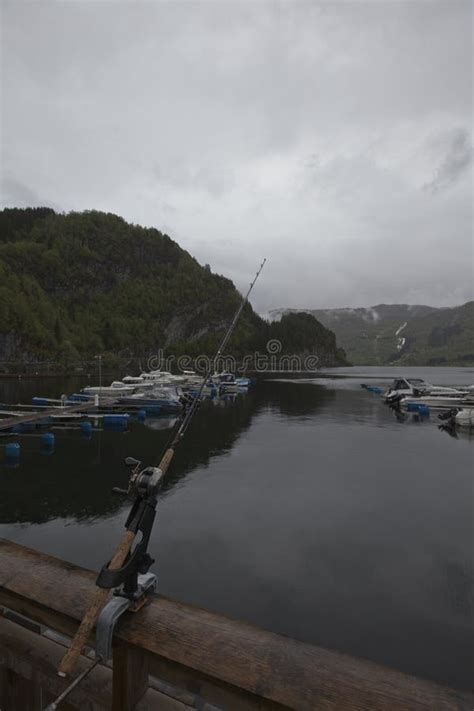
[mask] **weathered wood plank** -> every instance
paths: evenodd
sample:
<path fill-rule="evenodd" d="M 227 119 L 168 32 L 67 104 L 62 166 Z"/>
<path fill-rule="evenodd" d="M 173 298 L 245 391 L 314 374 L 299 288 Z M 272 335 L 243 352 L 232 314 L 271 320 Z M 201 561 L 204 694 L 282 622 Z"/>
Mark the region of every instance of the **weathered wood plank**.
<path fill-rule="evenodd" d="M 176 663 L 286 707 L 304 711 L 345 709 L 357 711 L 369 709 L 383 711 L 417 710 L 470 711 L 474 706 L 474 695 L 450 689 L 368 662 L 267 632 L 207 611 L 158 596 L 138 614 L 127 614 L 118 626 L 117 639 L 139 646 L 163 659 Z M 73 632 L 93 598 L 95 574 L 62 561 L 0 539 L 0 602 L 62 632 Z"/>
<path fill-rule="evenodd" d="M 113 692 L 112 711 L 133 711 L 146 692 L 148 687 L 148 659 L 145 653 L 137 647 L 121 642 L 117 642 L 113 648 Z"/>
<path fill-rule="evenodd" d="M 0 666 L 0 708 L 3 711 L 18 711 L 19 708 L 22 711 L 40 711 L 42 707 L 43 699 L 42 689 L 31 681 L 23 679 L 12 669 Z"/>
<path fill-rule="evenodd" d="M 0 618 L 0 664 L 7 669 L 9 675 L 15 675 L 19 678 L 16 686 L 10 689 L 14 711 L 30 709 L 18 695 L 22 688 L 34 684 L 38 695 L 41 689 L 41 695 L 36 698 L 36 705 L 30 705 L 34 711 L 39 711 L 61 692 L 68 684 L 57 676 L 56 667 L 64 651 L 64 647 L 8 620 Z M 112 675 L 109 669 L 96 667 L 71 694 L 64 708 L 78 708 L 90 711 L 105 711 L 110 709 L 112 694 Z M 90 665 L 91 661 L 81 658 L 78 668 L 78 673 Z M 38 702 L 42 696 L 42 703 Z"/>
<path fill-rule="evenodd" d="M 185 689 L 184 701 L 187 697 L 189 705 L 193 705 L 200 709 L 204 698 L 209 703 L 220 709 L 236 711 L 285 711 L 288 707 L 231 685 L 221 680 L 206 675 L 200 672 L 150 653 L 149 658 L 149 665 L 150 679 L 156 676 L 163 682 L 171 684 L 174 688 Z M 193 703 L 188 699 L 194 699 Z"/>
<path fill-rule="evenodd" d="M 0 708 L 4 711 L 42 711 L 49 702 L 55 699 L 68 683 L 57 675 L 57 666 L 64 652 L 64 646 L 5 619 L 0 618 Z M 112 704 L 112 672 L 108 667 L 98 666 L 87 676 L 61 705 L 61 711 L 110 711 Z M 192 711 L 192 707 L 155 689 L 149 688 L 135 707 L 135 711 Z M 88 659 L 81 657 L 78 664 L 78 674 L 92 662 Z"/>

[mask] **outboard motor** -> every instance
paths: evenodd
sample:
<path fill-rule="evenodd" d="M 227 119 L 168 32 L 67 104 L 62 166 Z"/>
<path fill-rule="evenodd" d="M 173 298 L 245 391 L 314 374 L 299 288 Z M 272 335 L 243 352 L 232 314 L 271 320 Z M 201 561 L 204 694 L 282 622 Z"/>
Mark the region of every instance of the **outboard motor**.
<path fill-rule="evenodd" d="M 438 426 L 440 430 L 445 431 L 452 437 L 457 438 L 458 436 L 456 430 L 456 416 L 460 409 L 461 408 L 452 408 L 445 412 L 439 414 L 438 417 L 443 423 Z"/>
<path fill-rule="evenodd" d="M 460 410 L 460 408 L 451 408 L 451 409 L 445 412 L 440 413 L 438 416 L 439 419 L 445 421 L 454 421 L 454 419 L 456 415 Z"/>
<path fill-rule="evenodd" d="M 403 395 L 397 393 L 393 395 L 390 395 L 392 396 L 386 398 L 385 402 L 388 404 L 391 409 L 399 411 L 400 409 L 400 403 L 403 398 Z"/>

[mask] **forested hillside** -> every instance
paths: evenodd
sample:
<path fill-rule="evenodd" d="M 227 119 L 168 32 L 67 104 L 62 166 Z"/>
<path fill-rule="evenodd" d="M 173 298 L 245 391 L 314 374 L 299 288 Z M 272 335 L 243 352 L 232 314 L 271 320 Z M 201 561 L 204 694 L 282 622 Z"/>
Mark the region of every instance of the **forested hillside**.
<path fill-rule="evenodd" d="M 119 216 L 93 211 L 80 213 L 58 214 L 47 208 L 7 209 L 0 212 L 0 357 L 4 370 L 17 363 L 55 361 L 66 367 L 92 358 L 95 354 L 103 353 L 110 363 L 149 355 L 161 348 L 168 354 L 188 354 L 192 356 L 213 351 L 241 298 L 231 281 L 205 268 L 168 236 L 156 230 L 128 224 Z M 281 338 L 285 353 L 313 352 L 318 354 L 323 365 L 344 364 L 344 353 L 337 349 L 334 335 L 314 319 L 302 321 L 300 317 L 286 319 L 279 325 L 265 323 L 247 303 L 231 344 L 231 351 L 238 356 L 257 350 L 264 351 L 267 338 Z"/>

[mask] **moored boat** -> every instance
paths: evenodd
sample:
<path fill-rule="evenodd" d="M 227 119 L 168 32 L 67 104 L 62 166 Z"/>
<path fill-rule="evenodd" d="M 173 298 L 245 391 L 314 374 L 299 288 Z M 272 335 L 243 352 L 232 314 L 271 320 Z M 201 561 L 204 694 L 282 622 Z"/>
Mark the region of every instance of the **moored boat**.
<path fill-rule="evenodd" d="M 411 397 L 407 396 L 400 399 L 399 403 L 402 408 L 407 408 L 412 405 L 424 405 L 430 408 L 439 409 L 448 409 L 456 407 L 474 407 L 474 396 L 469 394 L 465 395 L 448 394 L 444 395 L 432 395 L 428 393 L 428 394 L 417 397 Z"/>
<path fill-rule="evenodd" d="M 186 378 L 184 375 L 175 375 L 168 371 L 155 370 L 150 372 L 149 374 L 158 378 L 162 378 L 164 381 L 168 381 L 172 383 L 179 384 L 185 382 Z"/>
<path fill-rule="evenodd" d="M 148 389 L 154 387 L 155 383 L 151 380 L 147 380 L 140 376 L 132 376 L 126 375 L 122 380 L 123 383 L 128 386 L 133 386 L 137 389 Z"/>
<path fill-rule="evenodd" d="M 219 388 L 214 382 L 210 381 L 205 384 L 202 390 L 202 396 L 207 397 L 213 398 L 219 394 Z M 183 390 L 185 394 L 188 393 L 193 397 L 197 395 L 201 388 L 202 379 L 201 383 L 191 384 L 183 386 Z"/>
<path fill-rule="evenodd" d="M 186 380 L 185 376 L 174 375 L 167 371 L 161 371 L 157 370 L 147 373 L 143 372 L 139 377 L 141 378 L 142 382 L 151 382 L 156 384 L 167 385 L 175 385 L 184 383 Z"/>
<path fill-rule="evenodd" d="M 249 378 L 245 377 L 241 377 L 236 379 L 236 382 L 239 388 L 245 388 L 250 386 L 251 385 L 251 381 Z"/>
<path fill-rule="evenodd" d="M 195 385 L 199 385 L 202 381 L 202 377 L 193 370 L 182 370 L 182 376 L 186 385 L 194 384 Z"/>
<path fill-rule="evenodd" d="M 153 393 L 136 393 L 119 398 L 119 404 L 125 408 L 140 409 L 150 412 L 150 411 L 162 413 L 172 413 L 179 412 L 182 408 L 182 404 L 178 396 L 170 391 L 153 391 Z"/>
<path fill-rule="evenodd" d="M 473 407 L 467 408 L 462 408 L 455 416 L 455 424 L 460 427 L 474 428 L 474 404 Z"/>
<path fill-rule="evenodd" d="M 212 377 L 212 381 L 216 384 L 220 393 L 238 393 L 242 388 L 247 388 L 250 382 L 247 378 L 243 378 L 236 379 L 232 373 L 226 372 L 219 373 L 215 372 Z"/>
<path fill-rule="evenodd" d="M 360 386 L 364 389 L 365 389 L 370 392 L 377 394 L 382 394 L 384 393 L 384 389 L 382 387 L 373 385 L 368 385 L 364 383 Z"/>
<path fill-rule="evenodd" d="M 442 397 L 461 397 L 473 394 L 472 388 L 457 388 L 441 386 L 436 386 L 420 378 L 396 378 L 392 384 L 383 394 L 386 403 L 392 403 L 405 397 L 424 397 L 428 396 L 433 398 Z"/>
<path fill-rule="evenodd" d="M 458 437 L 458 431 L 466 433 L 470 439 L 473 429 L 474 431 L 474 407 L 466 407 L 464 408 L 454 408 L 437 416 L 444 423 L 439 426 L 439 428 L 446 431 L 454 437 Z"/>
<path fill-rule="evenodd" d="M 120 381 L 113 381 L 110 386 L 88 386 L 82 389 L 81 393 L 88 395 L 113 395 L 130 394 L 136 391 L 136 387 L 132 385 L 127 385 Z"/>

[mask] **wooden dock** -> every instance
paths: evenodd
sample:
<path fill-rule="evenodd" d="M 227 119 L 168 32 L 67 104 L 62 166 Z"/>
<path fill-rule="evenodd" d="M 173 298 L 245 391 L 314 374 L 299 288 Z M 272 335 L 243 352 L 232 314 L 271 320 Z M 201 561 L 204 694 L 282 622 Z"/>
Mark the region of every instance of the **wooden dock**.
<path fill-rule="evenodd" d="M 448 688 L 369 662 L 268 632 L 247 624 L 154 594 L 149 604 L 138 613 L 125 613 L 116 630 L 112 667 L 99 665 L 76 689 L 61 708 L 65 710 L 112 711 L 185 711 L 189 709 L 243 711 L 294 709 L 300 711 L 471 711 L 474 706 L 474 694 Z M 39 711 L 66 686 L 65 680 L 57 677 L 56 668 L 68 641 L 60 635 L 73 636 L 91 600 L 96 573 L 0 538 L 0 605 L 6 609 L 0 620 L 0 708 L 5 711 Z M 31 621 L 22 627 L 10 611 L 25 616 Z M 84 669 L 91 661 L 83 655 L 78 670 Z"/>
<path fill-rule="evenodd" d="M 0 431 L 8 430 L 12 427 L 24 424 L 32 424 L 51 417 L 60 415 L 65 416 L 69 414 L 84 412 L 84 414 L 99 410 L 93 400 L 90 402 L 82 402 L 69 406 L 62 407 L 58 406 L 47 408 L 41 411 L 30 412 L 9 417 L 0 418 Z M 113 406 L 118 400 L 116 399 L 100 400 L 99 407 Z"/>

